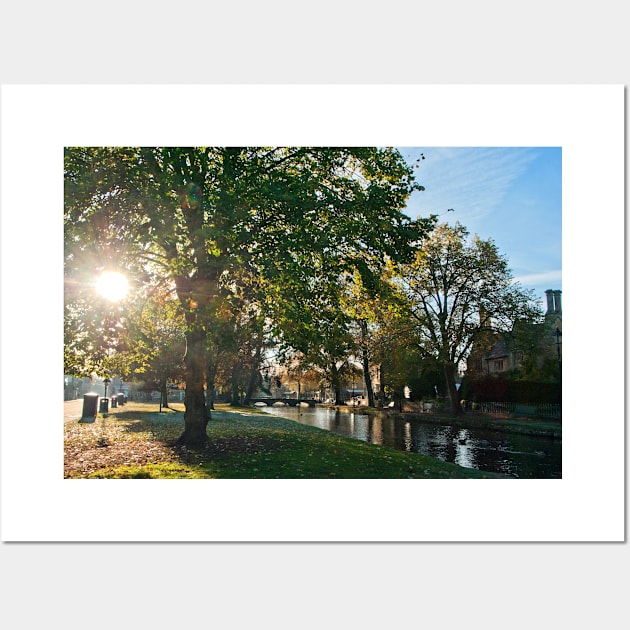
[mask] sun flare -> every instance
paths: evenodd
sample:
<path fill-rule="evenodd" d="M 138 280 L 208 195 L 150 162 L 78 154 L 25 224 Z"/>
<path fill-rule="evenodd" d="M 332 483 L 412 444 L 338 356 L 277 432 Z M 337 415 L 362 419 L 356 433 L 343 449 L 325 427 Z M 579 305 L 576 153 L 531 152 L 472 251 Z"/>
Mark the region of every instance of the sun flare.
<path fill-rule="evenodd" d="M 115 302 L 122 300 L 127 295 L 128 289 L 128 282 L 125 276 L 117 272 L 104 272 L 98 279 L 96 283 L 96 290 L 98 294 L 110 301 Z"/>

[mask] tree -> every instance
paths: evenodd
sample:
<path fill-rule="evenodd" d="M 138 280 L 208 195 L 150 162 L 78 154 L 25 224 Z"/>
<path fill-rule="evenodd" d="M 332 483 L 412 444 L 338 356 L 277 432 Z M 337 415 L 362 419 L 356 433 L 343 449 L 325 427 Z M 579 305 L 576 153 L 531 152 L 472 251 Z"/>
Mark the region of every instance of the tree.
<path fill-rule="evenodd" d="M 402 213 L 407 199 L 416 186 L 412 170 L 397 151 L 387 148 L 231 147 L 156 147 L 80 148 L 65 149 L 65 219 L 74 244 L 87 248 L 96 243 L 106 258 L 115 258 L 118 265 L 144 262 L 173 283 L 186 324 L 185 385 L 185 428 L 179 442 L 193 446 L 206 444 L 207 412 L 204 391 L 207 369 L 208 336 L 212 337 L 218 309 L 237 286 L 243 267 L 263 282 L 264 298 L 260 302 L 279 330 L 301 311 L 292 301 L 295 295 L 308 300 L 318 283 L 330 284 L 341 272 L 354 270 L 369 258 L 372 264 L 390 255 L 398 259 L 409 257 L 426 228 L 422 221 L 412 221 Z"/>
<path fill-rule="evenodd" d="M 339 405 L 345 402 L 342 390 L 344 378 L 353 370 L 350 358 L 355 352 L 354 340 L 350 330 L 350 319 L 347 312 L 343 309 L 341 304 L 344 281 L 340 279 L 323 290 L 321 284 L 313 295 L 299 303 L 299 308 L 291 320 L 284 321 L 282 326 L 278 330 L 278 339 L 285 362 L 291 365 L 291 361 L 287 361 L 286 357 L 294 358 L 296 354 L 301 357 L 300 364 L 304 369 L 311 368 L 319 371 L 335 393 L 335 404 Z"/>
<path fill-rule="evenodd" d="M 361 363 L 369 406 L 376 407 L 376 399 L 372 382 L 372 368 L 379 365 L 381 377 L 381 394 L 386 384 L 382 378 L 386 373 L 390 379 L 390 389 L 393 384 L 391 380 L 395 372 L 401 380 L 405 379 L 404 373 L 409 373 L 408 369 L 397 361 L 404 355 L 409 357 L 410 353 L 401 350 L 412 345 L 413 329 L 408 320 L 408 304 L 399 287 L 393 281 L 395 270 L 394 262 L 390 259 L 387 265 L 381 269 L 379 275 L 356 272 L 348 285 L 342 302 L 345 310 L 351 318 L 355 341 L 355 349 Z M 395 391 L 402 391 L 404 385 Z"/>
<path fill-rule="evenodd" d="M 183 360 L 185 348 L 184 321 L 176 301 L 168 290 L 160 286 L 151 288 L 147 296 L 139 297 L 127 307 L 121 347 L 108 361 L 109 373 L 123 375 L 126 380 L 143 380 L 147 383 L 151 383 L 160 391 L 162 406 L 168 408 L 168 381 L 180 382 L 183 377 Z"/>
<path fill-rule="evenodd" d="M 405 386 L 411 386 L 417 378 L 418 373 L 422 368 L 421 339 L 409 313 L 409 305 L 404 303 L 394 289 L 390 293 L 391 299 L 379 306 L 377 324 L 370 339 L 371 359 L 379 368 L 381 391 L 380 405 L 384 403 L 386 398 L 392 397 L 402 411 Z"/>
<path fill-rule="evenodd" d="M 411 304 L 411 315 L 421 336 L 424 350 L 437 360 L 442 369 L 453 414 L 462 413 L 456 386 L 456 371 L 467 356 L 476 340 L 488 334 L 488 331 L 509 332 L 516 322 L 524 323 L 538 321 L 542 315 L 540 307 L 534 303 L 533 293 L 522 289 L 514 280 L 505 257 L 501 255 L 492 239 L 484 240 L 475 235 L 471 240 L 465 227 L 458 223 L 454 227 L 442 223 L 433 232 L 422 250 L 418 251 L 414 261 L 402 268 L 401 284 Z"/>
<path fill-rule="evenodd" d="M 348 281 L 345 293 L 342 297 L 341 305 L 350 317 L 351 325 L 350 329 L 354 339 L 354 350 L 362 367 L 362 373 L 369 407 L 375 407 L 375 399 L 371 373 L 371 364 L 373 357 L 372 338 L 374 329 L 376 325 L 376 312 L 382 291 L 377 290 L 385 284 L 373 277 L 368 279 L 369 285 L 365 286 L 360 273 L 356 271 Z"/>

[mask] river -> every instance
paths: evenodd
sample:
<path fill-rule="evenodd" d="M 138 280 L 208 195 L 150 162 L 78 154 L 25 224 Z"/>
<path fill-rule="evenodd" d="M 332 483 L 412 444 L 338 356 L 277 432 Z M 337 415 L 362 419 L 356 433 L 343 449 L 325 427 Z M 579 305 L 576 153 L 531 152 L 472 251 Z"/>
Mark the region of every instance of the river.
<path fill-rule="evenodd" d="M 275 406 L 261 407 L 264 411 L 308 425 L 331 431 L 336 434 L 409 452 L 415 452 L 465 467 L 504 474 L 518 478 L 561 478 L 562 458 L 562 442 L 558 439 L 474 428 L 462 428 L 449 425 L 428 423 L 418 419 L 401 419 L 385 416 L 370 416 L 361 412 L 341 411 L 325 407 L 304 407 Z"/>

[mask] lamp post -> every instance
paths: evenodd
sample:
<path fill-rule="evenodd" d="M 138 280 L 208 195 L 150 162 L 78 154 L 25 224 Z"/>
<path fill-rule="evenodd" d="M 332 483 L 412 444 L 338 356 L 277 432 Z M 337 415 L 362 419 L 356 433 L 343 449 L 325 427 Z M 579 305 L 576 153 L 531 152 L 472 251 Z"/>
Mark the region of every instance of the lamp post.
<path fill-rule="evenodd" d="M 103 381 L 104 385 L 104 397 L 100 401 L 100 411 L 103 415 L 103 417 L 107 417 L 108 412 L 109 408 L 109 400 L 107 397 L 107 388 L 109 383 L 111 382 L 109 378 L 105 378 Z"/>

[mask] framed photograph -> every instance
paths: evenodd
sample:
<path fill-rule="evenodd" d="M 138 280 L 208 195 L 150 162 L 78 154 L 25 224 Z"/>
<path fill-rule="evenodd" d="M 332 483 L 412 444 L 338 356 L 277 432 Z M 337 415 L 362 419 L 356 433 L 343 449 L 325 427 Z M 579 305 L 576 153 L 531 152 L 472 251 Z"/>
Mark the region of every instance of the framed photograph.
<path fill-rule="evenodd" d="M 2 494 L 1 531 L 3 541 L 294 542 L 540 542 L 623 541 L 624 534 L 623 352 L 601 354 L 603 335 L 623 331 L 624 133 L 624 87 L 616 85 L 204 85 L 11 85 L 2 87 Z M 77 432 L 99 428 L 98 416 L 118 414 L 135 390 L 123 372 L 93 372 L 94 401 L 62 395 L 60 387 L 80 387 L 60 369 L 69 338 L 64 335 L 64 295 L 69 280 L 89 282 L 94 296 L 81 304 L 117 304 L 142 288 L 137 276 L 99 275 L 108 268 L 100 246 L 114 223 L 93 221 L 95 211 L 120 219 L 120 248 L 138 246 L 148 258 L 158 255 L 149 240 L 180 255 L 165 260 L 183 318 L 181 342 L 191 361 L 195 326 L 204 307 L 193 283 L 201 254 L 189 233 L 184 239 L 164 216 L 144 212 L 143 194 L 177 207 L 179 225 L 188 227 L 205 185 L 183 175 L 184 168 L 201 170 L 240 147 L 251 147 L 230 180 L 234 185 L 215 189 L 218 205 L 230 194 L 242 202 L 233 218 L 240 231 L 215 235 L 216 222 L 203 228 L 204 257 L 231 251 L 222 270 L 233 269 L 247 237 L 253 273 L 241 287 L 265 281 L 288 306 L 282 312 L 295 363 L 270 364 L 248 401 L 264 406 L 272 399 L 283 422 L 308 424 L 395 451 L 396 466 L 415 454 L 454 466 L 442 476 L 429 467 L 405 462 L 405 474 L 312 474 L 280 474 L 281 465 L 294 466 L 288 450 L 253 448 L 254 432 L 244 453 L 253 478 L 188 474 L 195 458 L 182 459 L 188 472 L 180 476 L 120 475 L 120 467 L 134 468 L 134 458 L 121 450 L 110 462 L 97 460 L 113 445 L 114 434 L 102 433 L 102 443 L 64 460 L 64 414 L 76 423 Z M 325 389 L 315 385 L 295 357 L 307 355 L 306 335 L 333 334 L 339 319 L 302 299 L 300 288 L 309 283 L 337 303 L 347 298 L 322 271 L 330 251 L 326 236 L 350 253 L 334 262 L 352 279 L 347 260 L 357 261 L 369 247 L 389 243 L 388 256 L 410 265 L 397 286 L 421 312 L 426 341 L 414 345 L 440 353 L 462 346 L 452 376 L 410 385 L 409 376 L 392 377 L 413 359 L 393 360 L 409 345 L 389 339 L 389 375 L 374 375 L 374 390 L 384 394 L 379 414 L 360 413 L 374 400 L 358 350 L 342 381 Z M 430 317 L 446 313 L 445 290 L 420 293 L 422 268 L 402 259 L 401 229 L 413 230 L 436 246 L 462 246 L 456 268 L 475 274 L 483 260 L 487 292 L 477 296 L 474 325 L 489 327 L 485 344 L 462 337 L 441 347 Z M 458 415 L 481 413 L 532 423 L 532 416 L 557 422 L 558 434 L 498 439 L 457 423 L 430 428 L 419 416 L 433 417 L 441 404 Z M 194 396 L 190 370 L 186 386 L 146 387 L 147 404 L 173 403 L 181 425 L 179 446 L 190 446 Z M 525 317 L 525 292 L 539 302 L 539 329 L 513 327 L 492 338 L 509 308 Z M 519 373 L 521 384 L 496 408 L 485 378 Z M 550 386 L 537 388 L 540 406 L 528 404 L 521 375 L 535 373 Z M 318 219 L 282 214 L 288 188 Z M 115 335 L 117 323 L 102 316 L 88 324 L 101 335 Z M 68 242 L 78 244 L 73 255 L 79 269 L 95 268 L 82 278 L 68 267 Z M 543 327 L 546 350 L 538 362 L 528 362 Z M 232 429 L 224 449 L 245 448 L 243 437 Z M 277 216 L 264 216 L 256 204 L 273 197 Z M 277 260 L 269 246 L 285 238 L 299 243 L 293 250 L 279 245 Z M 155 311 L 139 334 L 149 335 L 149 325 L 172 316 Z M 78 199 L 72 221 L 71 235 L 63 214 Z M 452 310 L 462 331 L 474 320 Z M 594 422 L 606 428 L 598 445 L 593 442 Z M 165 179 L 181 180 L 180 197 L 169 189 Z M 76 340 L 90 328 L 77 316 Z M 68 200 L 68 163 L 73 173 L 73 200 Z M 357 286 L 373 277 L 359 265 Z M 113 176 L 125 171 L 125 193 Z M 325 208 L 337 222 L 320 223 Z M 279 178 L 267 177 L 272 168 L 284 169 Z M 476 382 L 461 380 L 478 369 Z"/>

